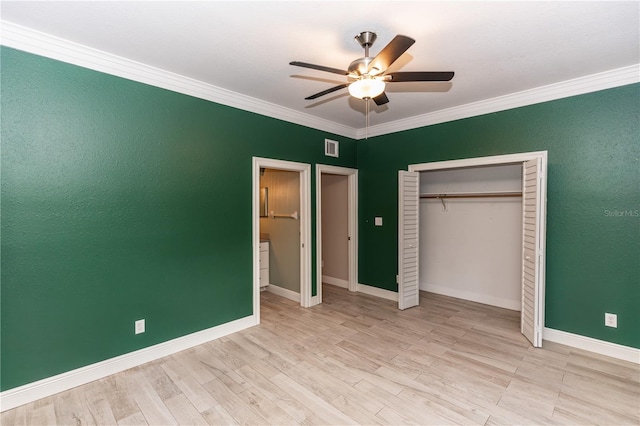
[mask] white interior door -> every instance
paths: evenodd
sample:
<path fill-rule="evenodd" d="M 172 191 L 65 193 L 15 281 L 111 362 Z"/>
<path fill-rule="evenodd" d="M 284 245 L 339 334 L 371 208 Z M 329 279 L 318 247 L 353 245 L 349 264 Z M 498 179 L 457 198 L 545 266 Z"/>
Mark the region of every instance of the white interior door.
<path fill-rule="evenodd" d="M 418 257 L 419 213 L 419 172 L 399 171 L 399 184 L 398 255 L 398 297 L 399 309 L 403 310 L 419 304 L 419 268 Z"/>
<path fill-rule="evenodd" d="M 542 161 L 537 158 L 523 163 L 523 248 L 522 271 L 522 299 L 521 322 L 521 333 L 536 347 L 542 347 L 542 317 L 540 313 L 542 308 L 541 274 L 542 254 L 542 240 L 541 235 L 542 229 L 541 216 L 544 211 L 541 200 L 541 193 Z"/>

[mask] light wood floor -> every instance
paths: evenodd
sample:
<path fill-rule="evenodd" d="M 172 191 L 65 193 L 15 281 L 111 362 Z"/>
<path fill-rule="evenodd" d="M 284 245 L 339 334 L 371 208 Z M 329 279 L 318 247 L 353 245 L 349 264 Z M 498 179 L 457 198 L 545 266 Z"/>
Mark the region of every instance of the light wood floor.
<path fill-rule="evenodd" d="M 637 365 L 550 343 L 542 349 L 533 349 L 519 332 L 518 313 L 427 293 L 421 294 L 421 306 L 398 312 L 396 303 L 326 285 L 323 304 L 306 310 L 272 293 L 262 293 L 262 325 L 3 413 L 1 425 L 24 424 L 42 425 L 225 424 L 481 424 L 640 424 L 640 371 Z"/>

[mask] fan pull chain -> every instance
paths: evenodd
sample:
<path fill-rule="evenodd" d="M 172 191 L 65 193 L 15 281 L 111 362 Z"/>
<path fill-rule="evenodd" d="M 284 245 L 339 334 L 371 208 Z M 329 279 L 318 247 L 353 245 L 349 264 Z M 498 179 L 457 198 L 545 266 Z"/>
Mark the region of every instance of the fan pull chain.
<path fill-rule="evenodd" d="M 370 99 L 366 99 L 365 118 L 365 139 L 368 139 L 368 135 L 369 119 L 369 103 Z"/>

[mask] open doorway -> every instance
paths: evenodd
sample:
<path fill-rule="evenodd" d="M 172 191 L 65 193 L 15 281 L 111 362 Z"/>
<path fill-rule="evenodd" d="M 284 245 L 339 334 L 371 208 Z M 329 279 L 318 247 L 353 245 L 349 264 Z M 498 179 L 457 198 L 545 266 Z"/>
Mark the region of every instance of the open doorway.
<path fill-rule="evenodd" d="M 300 173 L 296 171 L 267 168 L 260 168 L 260 291 L 268 291 L 296 302 L 300 304 L 300 289 L 301 279 L 300 272 L 301 260 L 299 255 L 301 244 L 300 222 L 299 218 L 300 206 Z"/>
<path fill-rule="evenodd" d="M 348 168 L 324 165 L 316 165 L 316 234 L 317 296 L 312 299 L 312 304 L 322 303 L 322 282 L 346 288 L 350 291 L 357 291 L 358 286 L 357 271 L 357 170 Z"/>
<path fill-rule="evenodd" d="M 274 285 L 274 292 L 291 299 L 296 293 L 302 307 L 307 307 L 311 305 L 310 230 L 310 165 L 308 164 L 254 157 L 252 167 L 253 178 L 252 189 L 253 291 L 253 307 L 255 317 L 260 318 L 260 300 L 261 282 L 264 287 Z M 272 266 L 276 270 L 265 272 L 265 265 Z M 278 241 L 276 248 L 270 240 L 275 237 Z"/>

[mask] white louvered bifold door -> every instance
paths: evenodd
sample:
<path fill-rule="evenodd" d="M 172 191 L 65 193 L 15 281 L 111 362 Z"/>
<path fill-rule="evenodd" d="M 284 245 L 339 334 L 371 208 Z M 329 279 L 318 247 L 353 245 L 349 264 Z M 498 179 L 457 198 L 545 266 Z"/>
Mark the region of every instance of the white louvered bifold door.
<path fill-rule="evenodd" d="M 536 347 L 542 347 L 542 319 L 540 314 L 541 300 L 541 292 L 540 285 L 541 273 L 540 269 L 542 252 L 541 245 L 541 230 L 540 215 L 542 214 L 541 201 L 541 160 L 537 158 L 523 163 L 523 252 L 522 275 L 522 296 L 521 329 L 522 334 Z"/>
<path fill-rule="evenodd" d="M 403 310 L 419 304 L 419 265 L 418 261 L 419 209 L 419 173 L 415 172 L 399 171 L 399 196 L 398 261 L 398 299 L 399 309 Z"/>

